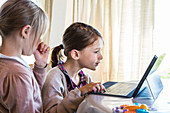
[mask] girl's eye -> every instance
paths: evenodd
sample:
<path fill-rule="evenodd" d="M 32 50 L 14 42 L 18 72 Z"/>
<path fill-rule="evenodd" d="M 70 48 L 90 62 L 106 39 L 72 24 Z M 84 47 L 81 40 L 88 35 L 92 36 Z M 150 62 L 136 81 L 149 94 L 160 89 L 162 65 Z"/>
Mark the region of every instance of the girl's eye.
<path fill-rule="evenodd" d="M 93 53 L 98 53 L 100 51 L 96 51 Z"/>

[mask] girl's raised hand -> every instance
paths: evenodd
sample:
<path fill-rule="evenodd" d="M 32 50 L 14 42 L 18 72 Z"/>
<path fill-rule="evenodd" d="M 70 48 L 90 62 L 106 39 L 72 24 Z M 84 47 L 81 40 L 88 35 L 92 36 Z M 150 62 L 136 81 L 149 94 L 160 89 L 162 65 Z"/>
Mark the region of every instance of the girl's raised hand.
<path fill-rule="evenodd" d="M 41 42 L 38 46 L 37 50 L 34 52 L 35 62 L 35 64 L 39 67 L 45 67 L 47 63 L 49 53 L 50 49 L 50 47 L 45 44 L 43 43 L 45 42 Z"/>
<path fill-rule="evenodd" d="M 81 91 L 81 95 L 85 95 L 87 93 L 92 92 L 90 91 L 99 92 L 106 91 L 105 87 L 99 82 L 96 83 L 92 82 L 78 89 Z"/>

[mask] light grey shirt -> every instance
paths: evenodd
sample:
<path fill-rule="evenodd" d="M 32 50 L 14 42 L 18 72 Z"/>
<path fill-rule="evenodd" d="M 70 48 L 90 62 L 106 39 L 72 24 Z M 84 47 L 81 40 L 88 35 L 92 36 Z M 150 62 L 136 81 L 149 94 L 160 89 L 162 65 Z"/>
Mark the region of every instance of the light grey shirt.
<path fill-rule="evenodd" d="M 73 90 L 69 92 L 67 86 L 67 84 L 65 76 L 61 70 L 57 67 L 54 67 L 48 72 L 46 81 L 43 87 L 42 93 L 43 107 L 44 113 L 72 113 L 76 112 L 77 109 L 80 103 L 83 101 L 84 97 L 85 96 L 81 96 L 81 92 L 80 90 L 76 88 Z M 87 83 L 90 83 L 92 81 L 89 75 L 88 74 L 84 74 L 86 75 L 86 79 Z"/>

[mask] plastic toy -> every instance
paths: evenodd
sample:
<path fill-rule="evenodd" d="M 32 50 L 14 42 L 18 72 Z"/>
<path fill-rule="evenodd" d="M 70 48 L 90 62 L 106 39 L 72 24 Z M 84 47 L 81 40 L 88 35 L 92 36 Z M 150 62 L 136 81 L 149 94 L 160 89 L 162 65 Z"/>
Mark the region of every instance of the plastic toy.
<path fill-rule="evenodd" d="M 134 103 L 133 105 L 128 105 L 124 104 L 126 105 L 121 105 L 118 107 L 116 107 L 112 109 L 113 113 L 149 113 L 147 105 L 138 103 Z"/>

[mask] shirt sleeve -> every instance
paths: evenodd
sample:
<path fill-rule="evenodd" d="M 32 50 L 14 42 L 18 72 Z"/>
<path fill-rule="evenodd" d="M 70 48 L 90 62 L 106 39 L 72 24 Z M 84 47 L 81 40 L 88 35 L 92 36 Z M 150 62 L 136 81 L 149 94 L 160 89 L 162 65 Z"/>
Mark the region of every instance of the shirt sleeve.
<path fill-rule="evenodd" d="M 36 79 L 39 85 L 39 87 L 41 90 L 43 86 L 46 78 L 46 68 L 40 68 L 35 65 L 34 64 L 33 72 Z"/>
<path fill-rule="evenodd" d="M 4 104 L 8 109 L 10 112 L 17 113 L 35 113 L 34 107 L 33 96 L 33 89 L 31 81 L 31 77 L 22 73 L 17 73 L 19 74 L 10 74 L 4 78 L 3 83 L 2 99 Z"/>
<path fill-rule="evenodd" d="M 65 88 L 66 83 L 63 77 L 60 72 L 57 72 L 53 71 L 55 72 L 51 72 L 47 75 L 47 79 L 45 83 L 42 91 L 43 107 L 44 113 L 68 113 L 68 112 L 72 113 L 76 111 L 80 103 L 83 101 L 84 97 L 81 96 L 81 91 L 78 89 L 77 88 L 69 92 L 68 92 L 66 87 Z M 67 95 L 67 91 L 68 93 Z"/>

